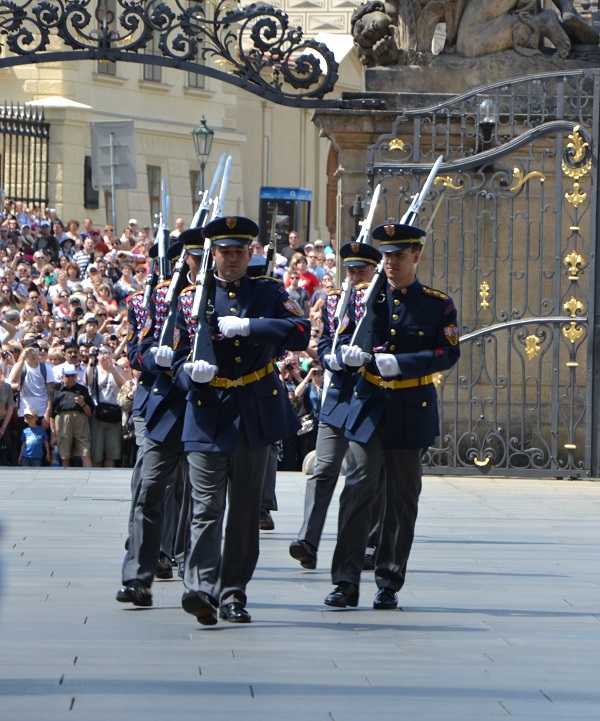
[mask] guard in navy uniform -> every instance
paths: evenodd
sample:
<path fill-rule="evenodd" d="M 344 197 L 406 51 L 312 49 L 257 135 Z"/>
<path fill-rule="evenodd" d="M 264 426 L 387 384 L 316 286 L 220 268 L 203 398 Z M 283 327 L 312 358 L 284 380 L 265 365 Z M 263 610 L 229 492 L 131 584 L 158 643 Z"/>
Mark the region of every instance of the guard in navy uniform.
<path fill-rule="evenodd" d="M 381 258 L 381 251 L 365 243 L 350 242 L 342 246 L 340 253 L 349 281 L 353 288 L 347 311 L 341 322 L 338 345 L 333 356 L 332 347 L 336 331 L 335 316 L 341 292 L 338 288 L 329 292 L 322 311 L 323 333 L 319 343 L 319 356 L 322 366 L 329 371 L 329 381 L 320 412 L 317 435 L 315 468 L 306 485 L 304 519 L 296 540 L 290 544 L 289 554 L 305 568 L 314 569 L 317 564 L 317 552 L 330 503 L 338 480 L 343 460 L 348 450 L 349 441 L 345 436 L 345 428 L 350 402 L 358 376 L 355 370 L 343 370 L 341 358 L 341 346 L 349 341 L 361 312 L 361 297 L 374 275 L 375 269 Z"/>
<path fill-rule="evenodd" d="M 135 504 L 129 552 L 122 570 L 123 585 L 117 594 L 118 601 L 139 606 L 152 606 L 151 587 L 159 561 L 165 520 L 165 495 L 169 486 L 177 482 L 183 483 L 182 474 L 187 471 L 181 438 L 186 401 L 185 392 L 174 384 L 170 366 L 174 349 L 157 344 L 169 310 L 164 302 L 170 282 L 166 281 L 156 286 L 143 331 L 139 354 L 143 368 L 155 373 L 155 380 L 149 395 L 146 410 L 146 438 L 142 463 L 141 484 Z M 202 254 L 202 232 L 198 229 L 184 231 L 169 249 L 168 258 L 173 261 L 181 252 L 185 252 L 191 278 L 196 278 Z"/>
<path fill-rule="evenodd" d="M 191 549 L 186 562 L 182 607 L 205 626 L 217 623 L 217 608 L 221 618 L 234 623 L 248 623 L 252 619 L 246 608 L 246 587 L 253 574 L 259 555 L 259 517 L 265 468 L 272 443 L 297 431 L 300 424 L 279 379 L 274 360 L 280 349 L 303 350 L 308 346 L 310 328 L 299 307 L 291 300 L 282 284 L 267 277 L 250 278 L 246 273 L 252 252 L 249 244 L 258 234 L 258 226 L 246 217 L 221 217 L 207 224 L 203 232 L 211 240 L 215 271 L 211 285 L 210 322 L 216 366 L 192 354 L 198 319 L 192 317 L 193 296 L 189 290 L 181 294 L 176 331 L 178 336 L 173 365 L 177 383 L 188 390 L 183 439 L 188 457 L 192 495 Z M 223 533 L 226 499 L 228 503 L 227 522 Z"/>
<path fill-rule="evenodd" d="M 459 359 L 459 334 L 455 307 L 448 295 L 419 283 L 416 273 L 425 231 L 413 226 L 390 223 L 376 227 L 371 236 L 380 242 L 387 282 L 376 309 L 373 353 L 364 352 L 358 345 L 345 345 L 341 352 L 344 365 L 359 372 L 359 376 L 346 421 L 346 432 L 355 464 L 348 476 L 340 500 L 338 538 L 332 562 L 332 581 L 338 586 L 325 598 L 325 604 L 336 607 L 358 606 L 360 576 L 369 530 L 371 498 L 376 493 L 382 465 L 385 469 L 384 508 L 376 559 L 375 578 L 378 590 L 373 605 L 374 609 L 394 609 L 398 607 L 397 593 L 403 586 L 414 534 L 422 476 L 421 455 L 440 432 L 434 374 L 450 369 Z"/>

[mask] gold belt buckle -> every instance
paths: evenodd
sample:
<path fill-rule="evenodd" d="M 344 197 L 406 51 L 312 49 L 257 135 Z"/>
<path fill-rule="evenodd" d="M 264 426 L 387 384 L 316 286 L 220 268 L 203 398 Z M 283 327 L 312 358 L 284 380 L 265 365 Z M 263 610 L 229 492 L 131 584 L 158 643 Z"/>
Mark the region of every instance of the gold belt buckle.
<path fill-rule="evenodd" d="M 394 389 L 394 381 L 392 380 L 387 381 L 382 378 L 381 377 L 380 383 L 380 387 L 386 389 Z"/>
<path fill-rule="evenodd" d="M 230 388 L 235 387 L 239 387 L 244 385 L 244 383 L 241 377 L 233 380 L 228 380 L 228 383 L 227 387 Z"/>

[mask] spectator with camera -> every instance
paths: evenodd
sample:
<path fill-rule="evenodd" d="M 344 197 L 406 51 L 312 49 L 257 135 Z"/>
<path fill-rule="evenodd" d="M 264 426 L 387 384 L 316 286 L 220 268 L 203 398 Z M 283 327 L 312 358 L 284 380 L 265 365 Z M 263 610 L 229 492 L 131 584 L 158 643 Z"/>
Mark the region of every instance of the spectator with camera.
<path fill-rule="evenodd" d="M 92 462 L 95 467 L 114 467 L 121 458 L 122 442 L 121 410 L 117 402 L 119 390 L 127 379 L 116 364 L 111 351 L 106 345 L 98 348 L 94 347 L 90 349 L 90 358 L 87 365 L 86 382 L 95 406 L 91 422 L 92 446 Z"/>
<path fill-rule="evenodd" d="M 6 374 L 7 370 L 10 366 L 8 361 L 9 357 L 9 351 L 2 350 L 0 364 L 0 466 L 8 466 L 12 465 L 12 420 L 14 409 L 14 400 L 12 388 L 6 380 Z"/>
<path fill-rule="evenodd" d="M 9 379 L 14 393 L 18 395 L 19 436 L 24 426 L 24 418 L 25 408 L 31 408 L 41 419 L 42 428 L 47 431 L 50 426 L 49 422 L 51 406 L 51 392 L 54 387 L 54 380 L 53 367 L 48 363 L 40 362 L 40 346 L 37 340 L 30 338 L 23 340 L 23 349 L 13 368 Z"/>
<path fill-rule="evenodd" d="M 53 392 L 52 408 L 50 421 L 52 442 L 56 444 L 61 461 L 62 467 L 69 467 L 73 456 L 81 457 L 83 467 L 92 467 L 91 450 L 91 443 L 90 420 L 92 413 L 93 403 L 87 388 L 79 382 L 76 368 L 71 363 L 64 363 L 61 370 L 61 379 Z"/>

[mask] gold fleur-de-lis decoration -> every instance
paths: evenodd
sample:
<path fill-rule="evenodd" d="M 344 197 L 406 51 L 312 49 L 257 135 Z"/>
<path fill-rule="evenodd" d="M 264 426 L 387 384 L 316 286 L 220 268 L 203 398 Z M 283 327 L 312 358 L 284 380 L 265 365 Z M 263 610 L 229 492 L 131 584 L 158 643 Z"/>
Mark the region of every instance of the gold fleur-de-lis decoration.
<path fill-rule="evenodd" d="M 534 334 L 530 334 L 525 340 L 525 351 L 530 361 L 534 358 L 539 355 L 541 349 L 540 346 L 540 338 Z"/>
<path fill-rule="evenodd" d="M 536 178 L 539 178 L 540 182 L 544 183 L 545 179 L 545 175 L 539 171 L 532 171 L 525 175 L 518 167 L 514 167 L 513 170 L 514 180 L 514 184 L 508 188 L 508 192 L 516 192 L 527 182 Z"/>
<path fill-rule="evenodd" d="M 564 258 L 563 262 L 567 269 L 568 276 L 569 280 L 577 281 L 579 272 L 584 264 L 584 260 L 582 256 L 574 251 L 573 251 Z"/>
<path fill-rule="evenodd" d="M 583 327 L 572 321 L 570 324 L 563 326 L 562 331 L 564 336 L 573 344 L 584 335 L 585 331 Z"/>
<path fill-rule="evenodd" d="M 584 309 L 583 303 L 575 298 L 576 297 L 571 297 L 568 301 L 564 303 L 563 307 L 566 312 L 572 317 L 574 317 Z"/>
<path fill-rule="evenodd" d="M 565 199 L 570 203 L 576 208 L 577 208 L 586 200 L 587 196 L 587 192 L 583 191 L 579 183 L 575 181 L 572 192 L 565 192 Z"/>
<path fill-rule="evenodd" d="M 490 297 L 490 285 L 485 281 L 480 285 L 479 294 L 482 300 L 481 301 L 481 308 L 488 308 L 490 304 L 487 299 Z"/>
<path fill-rule="evenodd" d="M 433 381 L 437 389 L 440 387 L 443 381 L 443 373 L 439 372 L 434 374 L 433 375 Z"/>

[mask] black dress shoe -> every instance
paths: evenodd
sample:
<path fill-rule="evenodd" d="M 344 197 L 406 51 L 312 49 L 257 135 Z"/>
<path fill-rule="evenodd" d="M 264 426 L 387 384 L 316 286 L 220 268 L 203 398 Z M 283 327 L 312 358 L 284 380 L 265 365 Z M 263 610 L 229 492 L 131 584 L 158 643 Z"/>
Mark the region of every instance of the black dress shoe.
<path fill-rule="evenodd" d="M 187 591 L 183 594 L 181 603 L 183 610 L 192 615 L 196 616 L 198 622 L 202 625 L 213 625 L 217 624 L 217 612 L 216 603 L 208 594 L 201 592 Z"/>
<path fill-rule="evenodd" d="M 315 548 L 309 542 L 301 540 L 295 540 L 290 544 L 289 551 L 290 556 L 296 560 L 298 560 L 303 568 L 308 569 L 315 569 L 317 565 L 317 553 Z"/>
<path fill-rule="evenodd" d="M 358 604 L 359 595 L 357 586 L 348 582 L 341 582 L 334 590 L 334 591 L 327 596 L 324 601 L 326 605 L 340 608 L 344 608 L 348 606 L 352 607 L 356 607 Z"/>
<path fill-rule="evenodd" d="M 116 596 L 116 600 L 123 603 L 131 603 L 136 606 L 148 607 L 153 605 L 152 593 L 149 587 L 141 581 L 137 579 L 134 579 L 120 589 Z"/>
<path fill-rule="evenodd" d="M 233 601 L 221 606 L 219 609 L 219 617 L 224 620 L 234 623 L 251 623 L 251 617 L 240 601 Z"/>
<path fill-rule="evenodd" d="M 269 510 L 263 509 L 260 514 L 259 527 L 260 530 L 274 530 L 275 526 L 274 521 L 271 514 Z"/>
<path fill-rule="evenodd" d="M 172 564 L 171 559 L 167 556 L 161 553 L 155 574 L 155 578 L 163 580 L 168 580 L 173 578 Z"/>
<path fill-rule="evenodd" d="M 378 589 L 378 590 L 373 603 L 373 608 L 377 610 L 392 610 L 398 608 L 398 602 L 397 593 L 392 589 L 384 587 Z"/>

